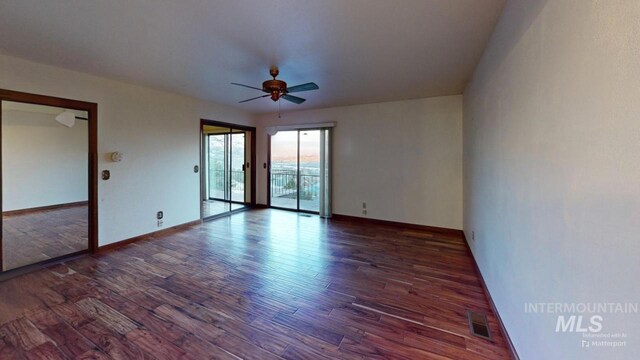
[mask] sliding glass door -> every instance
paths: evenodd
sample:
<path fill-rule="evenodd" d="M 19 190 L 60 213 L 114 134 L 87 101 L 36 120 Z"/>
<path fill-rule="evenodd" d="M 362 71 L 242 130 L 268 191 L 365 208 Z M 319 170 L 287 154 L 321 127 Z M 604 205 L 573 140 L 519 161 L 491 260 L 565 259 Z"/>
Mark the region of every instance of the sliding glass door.
<path fill-rule="evenodd" d="M 299 177 L 299 209 L 304 211 L 319 212 L 320 167 L 320 130 L 302 130 L 298 132 L 299 136 L 299 165 L 298 169 Z"/>
<path fill-rule="evenodd" d="M 228 158 L 227 154 L 228 142 L 227 144 L 228 138 L 227 134 L 207 134 L 208 153 L 208 172 L 209 178 L 208 185 L 209 191 L 208 198 L 212 200 L 218 200 L 225 201 L 229 200 L 227 195 L 228 193 L 228 181 L 227 177 L 228 171 Z"/>
<path fill-rule="evenodd" d="M 203 166 L 205 170 L 203 177 L 204 183 L 202 209 L 204 219 L 244 208 L 248 202 L 248 198 L 246 190 L 249 178 L 246 174 L 247 135 L 246 131 L 232 128 L 216 126 L 203 126 L 203 133 Z"/>
<path fill-rule="evenodd" d="M 271 137 L 271 174 L 270 178 L 271 196 L 271 206 L 275 207 L 298 210 L 298 131 L 282 131 Z"/>
<path fill-rule="evenodd" d="M 230 152 L 229 156 L 230 162 L 229 166 L 230 168 L 230 198 L 232 202 L 232 209 L 235 204 L 236 208 L 240 204 L 244 204 L 245 200 L 245 150 L 246 141 L 244 132 L 239 132 L 238 131 L 230 133 Z"/>
<path fill-rule="evenodd" d="M 323 150 L 328 148 L 324 139 L 328 140 L 328 129 L 304 129 L 299 130 L 279 131 L 271 137 L 271 151 L 269 185 L 270 189 L 270 205 L 274 207 L 314 213 L 321 213 L 322 201 L 327 202 L 330 198 L 322 194 L 328 194 L 329 164 Z"/>

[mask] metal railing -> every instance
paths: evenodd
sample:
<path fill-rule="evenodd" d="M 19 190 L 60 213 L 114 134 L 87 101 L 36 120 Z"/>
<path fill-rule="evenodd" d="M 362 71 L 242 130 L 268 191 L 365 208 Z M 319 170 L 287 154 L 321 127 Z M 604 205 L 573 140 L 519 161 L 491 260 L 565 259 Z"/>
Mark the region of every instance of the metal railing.
<path fill-rule="evenodd" d="M 276 170 L 271 172 L 271 197 L 295 198 L 297 190 L 297 175 L 296 171 L 286 170 Z M 305 174 L 300 174 L 300 200 L 313 200 L 319 198 L 319 175 Z M 225 170 L 210 170 L 210 191 L 218 191 L 223 194 L 225 190 L 225 183 L 229 178 L 225 179 Z M 239 170 L 237 171 L 231 171 L 231 190 L 243 191 L 245 183 L 244 172 Z"/>
<path fill-rule="evenodd" d="M 209 174 L 210 176 L 210 189 L 224 192 L 225 188 L 225 181 L 229 181 L 225 179 L 225 170 L 210 170 Z M 231 171 L 231 189 L 236 190 L 243 191 L 245 183 L 244 171 L 239 170 L 237 171 Z"/>
<path fill-rule="evenodd" d="M 297 180 L 297 175 L 296 171 L 286 170 L 276 170 L 271 172 L 271 197 L 295 198 L 298 187 L 296 182 Z M 301 200 L 312 200 L 318 198 L 319 194 L 319 175 L 305 174 L 299 174 L 300 184 L 300 192 L 299 196 Z"/>

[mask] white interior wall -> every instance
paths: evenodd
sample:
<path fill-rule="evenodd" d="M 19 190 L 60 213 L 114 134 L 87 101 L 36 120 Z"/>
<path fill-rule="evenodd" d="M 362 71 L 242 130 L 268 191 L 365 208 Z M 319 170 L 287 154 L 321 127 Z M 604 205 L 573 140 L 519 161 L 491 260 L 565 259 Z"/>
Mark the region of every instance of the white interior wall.
<path fill-rule="evenodd" d="M 10 110 L 2 111 L 2 165 L 3 211 L 8 211 L 79 202 L 88 200 L 88 126 L 86 121 L 76 121 L 75 127 L 69 128 L 56 122 L 54 115 L 41 113 Z"/>
<path fill-rule="evenodd" d="M 627 346 L 616 348 L 583 347 L 581 333 L 555 333 L 558 314 L 526 314 L 523 307 L 530 302 L 637 302 L 640 297 L 637 275 L 640 271 L 638 236 L 640 232 L 640 120 L 639 54 L 640 44 L 640 2 L 620 0 L 601 1 L 556 0 L 552 1 L 509 1 L 471 82 L 464 93 L 464 159 L 465 233 L 494 300 L 519 354 L 524 359 L 635 359 L 640 351 L 640 325 L 637 314 L 603 314 L 602 333 L 627 333 Z M 583 321 L 588 324 L 591 313 Z"/>
<path fill-rule="evenodd" d="M 447 96 L 442 97 L 284 113 L 281 118 L 274 114 L 261 116 L 257 119 L 257 145 L 258 149 L 257 198 L 258 203 L 267 204 L 267 172 L 262 165 L 267 161 L 268 137 L 265 128 L 269 126 L 314 123 L 337 122 L 333 132 L 333 212 L 338 214 L 362 217 L 362 203 L 367 202 L 367 217 L 377 219 L 424 225 L 461 229 L 462 221 L 462 96 Z"/>
<path fill-rule="evenodd" d="M 36 63 L 0 54 L 0 88 L 98 103 L 98 146 L 99 170 L 111 169 L 111 179 L 107 181 L 99 180 L 98 188 L 99 204 L 99 242 L 103 245 L 158 230 L 155 216 L 157 211 L 164 210 L 164 228 L 200 219 L 200 193 L 199 174 L 194 173 L 193 166 L 199 164 L 200 122 L 201 118 L 248 125 L 252 124 L 252 117 L 247 113 L 209 102 L 95 76 Z M 118 164 L 109 161 L 109 154 L 114 151 L 124 152 L 124 160 Z"/>

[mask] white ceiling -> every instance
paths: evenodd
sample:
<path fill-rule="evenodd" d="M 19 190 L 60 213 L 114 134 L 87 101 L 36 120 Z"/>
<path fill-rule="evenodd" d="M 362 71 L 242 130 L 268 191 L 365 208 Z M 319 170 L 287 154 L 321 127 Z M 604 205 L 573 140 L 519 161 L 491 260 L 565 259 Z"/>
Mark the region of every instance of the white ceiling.
<path fill-rule="evenodd" d="M 258 87 L 267 79 L 269 65 L 279 65 L 281 73 L 279 77 L 291 86 L 314 80 L 321 90 L 296 94 L 307 99 L 307 103 L 298 106 L 283 100 L 282 111 L 399 100 L 461 93 L 479 58 L 499 16 L 504 0 L 176 0 L 1 0 L 0 5 L 0 52 L 40 62 L 137 83 L 234 106 L 254 113 L 277 112 L 277 105 L 267 98 L 243 104 L 237 101 L 260 95 L 259 91 L 231 86 L 229 82 L 238 82 Z"/>

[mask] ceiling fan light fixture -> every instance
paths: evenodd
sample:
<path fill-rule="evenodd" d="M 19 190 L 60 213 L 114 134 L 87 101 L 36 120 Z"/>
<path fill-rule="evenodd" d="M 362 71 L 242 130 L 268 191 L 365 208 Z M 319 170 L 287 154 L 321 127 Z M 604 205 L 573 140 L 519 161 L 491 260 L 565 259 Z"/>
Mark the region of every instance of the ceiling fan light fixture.
<path fill-rule="evenodd" d="M 298 92 L 320 89 L 316 84 L 312 82 L 291 87 L 288 87 L 287 83 L 284 81 L 276 79 L 279 73 L 278 67 L 272 66 L 270 69 L 270 75 L 274 78 L 269 80 L 264 81 L 261 89 L 252 86 L 236 83 L 232 83 L 230 84 L 263 91 L 268 94 L 261 96 L 241 101 L 239 102 L 242 103 L 265 97 L 270 97 L 275 103 L 282 98 L 293 103 L 300 104 L 306 100 L 304 99 L 289 95 L 287 93 Z"/>

